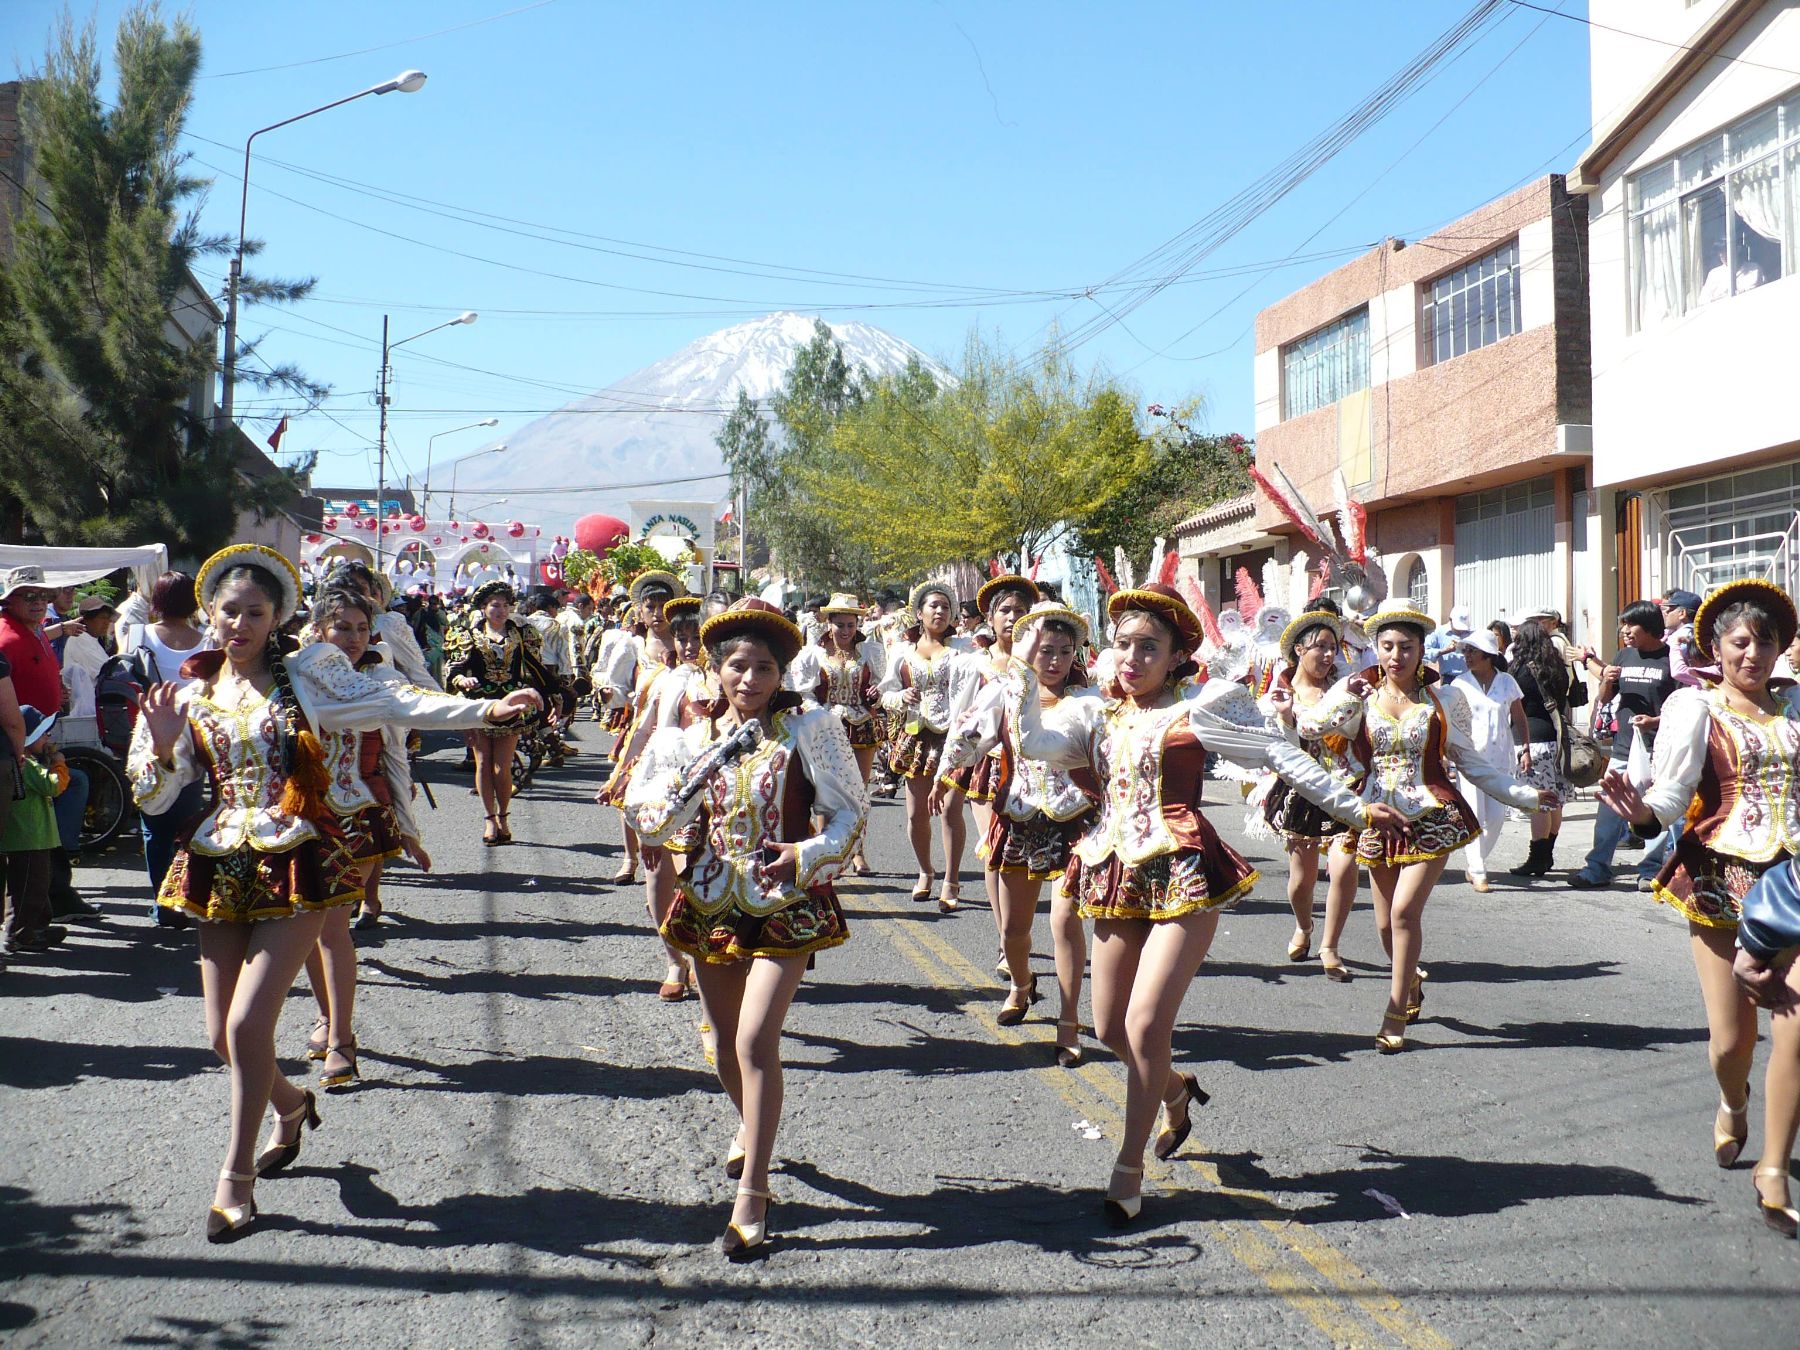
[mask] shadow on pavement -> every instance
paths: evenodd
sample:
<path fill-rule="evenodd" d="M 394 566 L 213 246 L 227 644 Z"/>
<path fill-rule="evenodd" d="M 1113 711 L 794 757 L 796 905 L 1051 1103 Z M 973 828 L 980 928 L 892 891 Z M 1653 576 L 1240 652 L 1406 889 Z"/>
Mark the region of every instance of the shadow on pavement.
<path fill-rule="evenodd" d="M 970 988 L 942 988 L 934 986 L 918 986 L 879 981 L 845 984 L 809 981 L 802 984 L 793 1001 L 799 1006 L 824 1006 L 883 1005 L 905 1010 L 919 1010 L 944 1014 L 960 1013 L 969 1005 L 999 1001 L 998 997 L 989 991 Z M 793 1035 L 791 1028 L 783 1034 Z"/>
<path fill-rule="evenodd" d="M 154 1317 L 154 1328 L 122 1337 L 120 1344 L 130 1346 L 161 1346 L 206 1347 L 218 1350 L 254 1350 L 282 1343 L 287 1338 L 288 1324 L 259 1317 L 219 1321 L 161 1315 Z"/>
<path fill-rule="evenodd" d="M 1508 1022 L 1489 1027 L 1451 1017 L 1426 1016 L 1422 1021 L 1437 1024 L 1474 1040 L 1474 1046 L 1457 1047 L 1489 1049 L 1522 1047 L 1549 1048 L 1596 1048 L 1614 1050 L 1645 1050 L 1657 1047 L 1707 1042 L 1708 1030 L 1703 1026 L 1663 1027 L 1584 1020 Z"/>
<path fill-rule="evenodd" d="M 1041 1046 L 1005 1044 L 981 1038 L 950 1038 L 931 1034 L 893 1019 L 879 1018 L 875 1020 L 905 1028 L 910 1038 L 902 1044 L 873 1044 L 864 1039 L 831 1037 L 790 1027 L 784 1031 L 784 1039 L 831 1055 L 823 1062 L 810 1059 L 795 1062 L 794 1067 L 810 1071 L 855 1073 L 889 1071 L 923 1077 L 1022 1070 L 1042 1067 Z"/>
<path fill-rule="evenodd" d="M 1258 1152 L 1207 1155 L 1226 1183 L 1278 1195 L 1331 1197 L 1323 1201 L 1280 1211 L 1287 1218 L 1311 1224 L 1381 1221 L 1398 1217 L 1365 1191 L 1375 1188 L 1392 1197 L 1410 1214 L 1449 1218 L 1492 1215 L 1538 1200 L 1566 1200 L 1573 1197 L 1650 1199 L 1685 1206 L 1710 1205 L 1709 1199 L 1665 1193 L 1649 1175 L 1620 1166 L 1475 1160 L 1449 1155 L 1408 1155 L 1360 1145 L 1359 1166 L 1286 1178 L 1267 1171 Z"/>
<path fill-rule="evenodd" d="M 146 1239 L 128 1204 L 101 1202 L 70 1206 L 48 1205 L 34 1200 L 30 1191 L 18 1186 L 0 1186 L 0 1251 L 44 1253 L 74 1252 L 89 1247 L 88 1239 L 100 1239 L 112 1248 L 135 1247 Z M 8 1275 L 16 1274 L 8 1261 Z M 9 1324 L 0 1320 L 0 1330 Z"/>
<path fill-rule="evenodd" d="M 384 910 L 382 923 L 372 929 L 356 931 L 358 949 L 367 945 L 378 946 L 386 939 L 428 940 L 436 942 L 485 941 L 489 939 L 522 939 L 573 942 L 594 938 L 648 935 L 650 931 L 647 917 L 637 922 L 577 921 L 549 915 L 539 916 L 524 914 L 513 920 L 477 920 L 454 922 L 395 912 L 390 908 Z"/>
<path fill-rule="evenodd" d="M 43 1040 L 0 1036 L 0 1085 L 25 1089 L 64 1086 L 90 1079 L 161 1082 L 180 1080 L 219 1066 L 219 1061 L 208 1046 L 181 1047 L 146 1045 L 103 1045 L 64 1040 Z M 7 1230 L 0 1222 L 0 1236 Z"/>
<path fill-rule="evenodd" d="M 665 1065 L 621 1066 L 590 1057 L 531 1055 L 496 1057 L 459 1062 L 442 1062 L 364 1049 L 361 1059 L 371 1067 L 378 1063 L 419 1076 L 404 1082 L 387 1082 L 369 1071 L 356 1091 L 396 1090 L 500 1095 L 510 1097 L 549 1096 L 576 1096 L 636 1100 L 663 1100 L 696 1092 L 717 1093 L 718 1079 L 712 1072 Z"/>
<path fill-rule="evenodd" d="M 365 972 L 373 972 L 402 987 L 445 994 L 507 995 L 529 1000 L 557 1000 L 576 997 L 607 997 L 640 991 L 647 987 L 643 981 L 632 981 L 606 975 L 568 972 L 542 973 L 481 968 L 467 969 L 426 956 L 423 961 L 444 967 L 442 975 L 405 967 L 370 955 L 360 962 Z"/>

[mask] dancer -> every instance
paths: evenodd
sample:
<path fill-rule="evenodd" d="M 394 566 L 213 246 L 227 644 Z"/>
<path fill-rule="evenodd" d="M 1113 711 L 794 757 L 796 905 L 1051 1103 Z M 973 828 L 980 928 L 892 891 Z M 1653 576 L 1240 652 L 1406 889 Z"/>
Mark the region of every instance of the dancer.
<path fill-rule="evenodd" d="M 1518 774 L 1528 785 L 1555 793 L 1560 802 L 1571 793 L 1564 772 L 1563 730 L 1567 722 L 1571 684 L 1570 668 L 1553 640 L 1554 630 L 1537 619 L 1528 619 L 1517 626 L 1511 651 L 1507 655 L 1509 672 L 1520 687 L 1528 737 L 1518 761 Z M 1531 840 L 1526 860 L 1508 870 L 1513 876 L 1546 876 L 1554 867 L 1554 849 L 1560 832 L 1561 806 L 1531 816 Z"/>
<path fill-rule="evenodd" d="M 883 706 L 893 717 L 897 728 L 888 748 L 889 763 L 904 783 L 909 838 L 918 867 L 918 879 L 910 895 L 915 902 L 929 899 L 936 874 L 932 866 L 930 797 L 953 712 L 961 706 L 965 688 L 975 676 L 974 666 L 948 644 L 957 601 L 945 583 L 922 582 L 911 594 L 910 605 L 918 620 L 917 637 L 901 643 L 892 655 L 881 684 Z M 966 832 L 959 795 L 947 800 L 941 819 L 946 868 L 938 905 L 941 912 L 954 912 L 959 902 L 958 876 Z"/>
<path fill-rule="evenodd" d="M 1018 754 L 1017 723 L 1005 714 L 1016 680 L 1010 674 L 987 685 L 946 745 L 942 764 L 947 776 L 971 764 L 982 764 L 996 753 L 1001 761 L 991 780 L 1000 786 L 981 851 L 995 879 L 1003 963 L 1012 987 L 995 1020 L 1004 1026 L 1020 1023 L 1037 997 L 1035 976 L 1030 972 L 1031 936 L 1043 882 L 1062 877 L 1074 843 L 1085 831 L 1101 790 L 1089 767 L 1067 771 Z M 1098 697 L 1093 691 L 1069 686 L 1078 677 L 1078 655 L 1089 636 L 1085 618 L 1061 605 L 1047 600 L 1034 606 L 1008 630 L 1008 652 L 1029 641 L 1041 708 L 1054 708 L 1066 697 Z M 1054 886 L 1051 913 L 1054 960 L 1060 997 L 1056 1042 L 1058 1064 L 1073 1068 L 1081 1061 L 1079 999 L 1086 958 L 1084 924 L 1067 889 Z M 934 790 L 931 803 L 936 810 L 950 787 L 946 776 Z"/>
<path fill-rule="evenodd" d="M 1734 945 L 1743 898 L 1759 877 L 1800 852 L 1800 687 L 1770 687 L 1777 658 L 1800 630 L 1793 600 L 1768 581 L 1743 580 L 1718 587 L 1698 606 L 1692 637 L 1699 658 L 1719 667 L 1716 687 L 1679 689 L 1664 702 L 1653 755 L 1653 783 L 1640 793 L 1617 768 L 1603 778 L 1599 798 L 1646 840 L 1679 820 L 1689 823 L 1655 881 L 1653 895 L 1686 919 L 1710 1033 L 1709 1054 L 1721 1097 L 1713 1128 L 1713 1150 L 1719 1167 L 1735 1165 L 1748 1139 L 1749 1082 L 1758 1030 L 1756 1003 L 1733 981 Z M 1800 1026 L 1792 1013 L 1774 1018 L 1774 1041 L 1765 1081 L 1765 1136 L 1760 1163 L 1753 1176 L 1760 1211 L 1769 1225 L 1793 1237 L 1800 1221 L 1788 1198 L 1788 1169 L 1800 1108 Z"/>
<path fill-rule="evenodd" d="M 1191 1131 L 1191 1109 L 1207 1100 L 1194 1077 L 1171 1071 L 1171 1036 L 1179 1007 L 1210 946 L 1221 913 L 1251 888 L 1258 874 L 1223 842 L 1199 810 L 1209 748 L 1256 769 L 1273 766 L 1317 804 L 1369 828 L 1394 826 L 1398 819 L 1390 806 L 1365 804 L 1299 749 L 1272 733 L 1245 686 L 1222 679 L 1191 686 L 1202 624 L 1171 586 L 1153 583 L 1115 592 L 1107 606 L 1114 623 L 1115 680 L 1103 699 L 1068 698 L 1045 710 L 1028 647 L 1006 711 L 1018 726 L 1019 754 L 1068 770 L 1088 766 L 1104 788 L 1098 817 L 1074 848 L 1061 884 L 1074 896 L 1080 916 L 1095 920 L 1092 999 L 1096 1033 L 1127 1067 L 1127 1098 L 1121 1146 L 1106 1195 L 1106 1213 L 1115 1226 L 1129 1225 L 1141 1212 L 1142 1159 L 1160 1104 L 1167 1126 L 1154 1143 L 1159 1160 L 1173 1155 Z"/>
<path fill-rule="evenodd" d="M 885 669 L 885 651 L 878 639 L 862 637 L 860 626 L 864 611 L 855 595 L 836 593 L 818 610 L 825 625 L 820 645 L 805 649 L 801 658 L 816 652 L 817 677 L 815 691 L 818 702 L 832 711 L 842 722 L 866 789 L 869 782 L 878 746 L 877 713 L 880 707 L 880 685 Z M 868 876 L 870 869 L 860 845 L 850 867 L 851 875 Z"/>
<path fill-rule="evenodd" d="M 674 663 L 673 643 L 664 609 L 666 602 L 684 594 L 686 590 L 672 573 L 652 569 L 633 578 L 627 592 L 633 614 L 644 630 L 608 651 L 602 678 L 613 704 L 628 709 L 628 717 L 613 749 L 614 768 L 595 798 L 599 803 L 622 811 L 625 858 L 610 884 L 625 885 L 635 880 L 640 846 L 622 804 L 634 763 L 655 724 L 647 718 L 651 691 L 659 676 Z"/>
<path fill-rule="evenodd" d="M 1471 715 L 1470 738 L 1474 753 L 1486 760 L 1498 773 L 1506 774 L 1519 762 L 1515 748 L 1527 745 L 1529 734 L 1521 689 L 1507 670 L 1507 662 L 1496 635 L 1490 631 L 1470 632 L 1458 641 L 1464 669 L 1450 683 L 1462 695 Z M 1506 818 L 1506 806 L 1484 792 L 1476 792 L 1468 802 L 1481 833 L 1465 848 L 1465 869 L 1470 885 L 1479 893 L 1490 891 L 1486 869 Z"/>
<path fill-rule="evenodd" d="M 1338 954 L 1337 946 L 1354 904 L 1359 877 L 1352 833 L 1298 792 L 1286 780 L 1275 774 L 1262 804 L 1263 819 L 1269 830 L 1283 840 L 1290 860 L 1286 894 L 1297 925 L 1285 955 L 1291 963 L 1308 959 L 1314 926 L 1314 894 L 1322 850 L 1326 856 L 1328 878 L 1325 929 L 1319 952 L 1323 972 L 1331 979 L 1346 983 L 1352 975 Z M 1344 622 L 1330 611 L 1306 611 L 1286 626 L 1278 640 L 1281 661 L 1263 705 L 1286 726 L 1294 727 L 1298 715 L 1311 712 L 1328 695 L 1340 674 Z M 1301 747 L 1347 788 L 1359 782 L 1365 767 L 1342 734 L 1301 738 Z"/>
<path fill-rule="evenodd" d="M 1478 836 L 1477 820 L 1444 771 L 1447 758 L 1474 788 L 1526 811 L 1551 810 L 1561 801 L 1556 791 L 1520 784 L 1477 753 L 1470 739 L 1471 713 L 1458 689 L 1438 685 L 1436 671 L 1422 664 L 1423 644 L 1435 624 L 1404 598 L 1393 597 L 1364 622 L 1378 663 L 1372 671 L 1341 681 L 1322 702 L 1296 716 L 1296 729 L 1303 738 L 1341 737 L 1351 742 L 1355 759 L 1366 766 L 1360 793 L 1365 803 L 1391 805 L 1406 822 L 1400 831 L 1362 830 L 1355 842 L 1355 856 L 1369 869 L 1378 929 L 1391 963 L 1390 998 L 1374 1043 L 1382 1054 L 1405 1049 L 1405 1027 L 1420 1016 L 1424 990 L 1419 969 L 1424 907 L 1449 855 Z"/>
<path fill-rule="evenodd" d="M 325 795 L 365 896 L 365 911 L 356 926 L 372 927 L 373 917 L 367 909 L 369 891 L 386 860 L 405 854 L 427 872 L 432 862 L 423 848 L 411 810 L 412 782 L 403 729 L 386 726 L 374 729 L 336 728 L 321 734 L 330 781 Z M 327 910 L 319 941 L 306 960 L 306 972 L 320 1013 L 307 1040 L 308 1059 L 320 1061 L 320 1087 L 328 1093 L 348 1089 L 360 1078 L 353 1020 L 358 971 L 355 945 L 351 936 L 350 905 Z M 373 606 L 360 591 L 328 590 L 314 603 L 310 622 L 318 637 L 339 649 L 353 668 L 381 680 L 407 682 L 370 644 Z"/>
<path fill-rule="evenodd" d="M 768 1239 L 769 1169 L 782 1103 L 780 1040 L 784 1018 L 812 954 L 846 941 L 846 921 L 831 886 L 859 845 L 867 810 L 860 776 L 840 720 L 825 708 L 803 708 L 798 696 L 781 688 L 784 671 L 802 647 L 799 629 L 767 602 L 746 598 L 704 622 L 700 634 L 725 696 L 685 729 L 663 728 L 652 738 L 633 774 L 624 808 L 647 845 L 661 845 L 697 820 L 703 835 L 661 931 L 667 940 L 696 959 L 702 1009 L 719 1034 L 718 1073 L 741 1122 L 725 1166 L 728 1177 L 741 1178 L 723 1248 L 735 1260 L 755 1254 Z M 740 748 L 734 763 L 716 759 L 699 783 L 688 778 L 704 755 L 728 739 Z M 746 746 L 735 738 L 752 722 L 761 729 L 762 739 Z M 824 820 L 823 831 L 812 832 L 814 814 Z"/>
<path fill-rule="evenodd" d="M 198 574 L 197 591 L 224 650 L 203 652 L 183 664 L 190 685 L 156 684 L 145 692 L 128 761 L 134 795 L 144 811 L 168 810 L 188 783 L 210 778 L 216 805 L 200 821 L 166 874 L 158 902 L 200 919 L 200 953 L 208 1035 L 231 1074 L 231 1126 L 224 1164 L 205 1227 L 210 1242 L 241 1234 L 255 1220 L 254 1181 L 285 1169 L 298 1155 L 301 1125 L 319 1125 L 315 1097 L 276 1072 L 275 1033 L 279 1013 L 330 908 L 352 903 L 358 895 L 354 869 L 324 797 L 328 774 L 316 731 L 393 722 L 457 729 L 514 718 L 539 703 L 532 691 L 516 691 L 500 701 L 473 701 L 374 680 L 353 670 L 338 649 L 321 643 L 291 654 L 274 637 L 300 601 L 300 578 L 286 558 L 264 546 L 240 544 L 213 554 Z M 253 1152 L 259 1119 L 270 1104 L 278 1114 L 275 1134 L 260 1157 Z"/>
<path fill-rule="evenodd" d="M 492 699 L 523 689 L 546 691 L 551 684 L 538 659 L 539 638 L 535 630 L 511 619 L 515 596 L 508 583 L 492 579 L 478 586 L 471 596 L 468 619 L 452 625 L 446 636 L 446 683 L 455 691 Z M 482 842 L 489 847 L 513 842 L 508 816 L 513 792 L 512 764 L 523 727 L 511 721 L 503 725 L 485 726 L 476 731 L 470 742 L 475 761 L 476 785 L 486 817 Z"/>

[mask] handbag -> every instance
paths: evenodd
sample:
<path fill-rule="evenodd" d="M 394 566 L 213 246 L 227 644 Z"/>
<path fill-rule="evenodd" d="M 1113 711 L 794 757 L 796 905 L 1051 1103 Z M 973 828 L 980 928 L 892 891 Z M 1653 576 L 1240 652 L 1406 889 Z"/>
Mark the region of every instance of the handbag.
<path fill-rule="evenodd" d="M 1569 726 L 1562 714 L 1562 710 L 1553 706 L 1552 711 L 1557 723 L 1561 745 L 1563 777 L 1574 788 L 1583 789 L 1593 787 L 1605 774 L 1608 764 L 1608 754 L 1592 737 Z"/>
<path fill-rule="evenodd" d="M 1763 873 L 1752 885 L 1742 901 L 1738 940 L 1741 947 L 1760 962 L 1771 963 L 1784 953 L 1800 946 L 1800 884 L 1796 884 L 1794 859 L 1788 858 Z"/>

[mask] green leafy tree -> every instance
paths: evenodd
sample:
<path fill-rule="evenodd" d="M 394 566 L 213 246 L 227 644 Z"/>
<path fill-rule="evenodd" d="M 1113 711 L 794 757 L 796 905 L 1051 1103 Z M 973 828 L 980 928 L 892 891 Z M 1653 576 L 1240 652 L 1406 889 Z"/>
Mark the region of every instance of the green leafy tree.
<path fill-rule="evenodd" d="M 201 555 L 226 542 L 241 508 L 270 511 L 297 495 L 301 467 L 252 485 L 234 471 L 231 437 L 216 437 L 189 410 L 193 393 L 215 375 L 217 355 L 209 345 L 174 342 L 168 330 L 195 302 L 191 263 L 230 250 L 232 240 L 200 231 L 196 213 L 207 183 L 188 174 L 178 143 L 200 59 L 200 36 L 184 19 L 165 24 L 154 6 L 137 6 L 121 19 L 114 49 L 116 108 L 101 102 L 99 60 L 92 24 L 78 30 L 66 14 L 53 35 L 43 68 L 27 82 L 22 105 L 26 141 L 34 154 L 26 208 L 16 223 L 16 254 L 0 268 L 0 493 L 5 516 L 17 529 L 26 519 L 52 543 L 109 544 L 164 540 L 178 554 Z M 295 370 L 262 366 L 249 383 L 320 397 L 324 391 Z M 312 283 L 253 280 L 246 291 L 253 300 L 298 299 Z"/>
<path fill-rule="evenodd" d="M 1149 562 L 1156 538 L 1172 538 L 1177 525 L 1198 511 L 1251 489 L 1246 466 L 1252 443 L 1237 434 L 1213 435 L 1194 430 L 1191 423 L 1198 411 L 1197 404 L 1171 410 L 1152 404 L 1149 410 L 1159 423 L 1136 470 L 1113 497 L 1081 525 L 1082 549 L 1111 563 L 1115 549 L 1121 549 L 1141 567 Z"/>

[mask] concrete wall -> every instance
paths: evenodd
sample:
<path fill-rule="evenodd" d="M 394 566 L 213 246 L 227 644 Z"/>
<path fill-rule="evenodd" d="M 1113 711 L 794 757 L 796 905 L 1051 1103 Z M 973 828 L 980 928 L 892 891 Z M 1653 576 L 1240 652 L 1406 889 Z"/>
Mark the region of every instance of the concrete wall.
<path fill-rule="evenodd" d="M 1591 59 L 1591 121 L 1604 124 L 1635 96 L 1676 52 L 1669 44 L 1684 43 L 1729 0 L 1589 0 Z"/>

